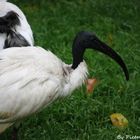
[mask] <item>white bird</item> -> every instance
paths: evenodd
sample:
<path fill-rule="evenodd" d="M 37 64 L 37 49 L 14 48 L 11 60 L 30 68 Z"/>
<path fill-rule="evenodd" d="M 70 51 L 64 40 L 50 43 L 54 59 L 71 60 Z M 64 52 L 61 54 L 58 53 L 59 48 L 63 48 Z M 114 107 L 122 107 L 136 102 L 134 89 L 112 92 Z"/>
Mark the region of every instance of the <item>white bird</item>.
<path fill-rule="evenodd" d="M 0 50 L 4 49 L 5 48 L 13 47 L 29 46 L 33 46 L 34 44 L 33 34 L 30 25 L 28 23 L 26 18 L 23 12 L 15 5 L 11 3 L 7 2 L 3 0 L 4 1 L 0 1 Z"/>
<path fill-rule="evenodd" d="M 72 91 L 81 86 L 87 78 L 88 72 L 86 63 L 83 58 L 85 50 L 88 48 L 97 50 L 109 56 L 117 62 L 122 68 L 125 74 L 127 80 L 129 79 L 129 75 L 125 64 L 119 55 L 113 50 L 104 43 L 97 38 L 93 33 L 87 32 L 82 31 L 77 34 L 74 40 L 72 49 L 73 61 L 72 65 L 66 64 L 51 52 L 47 51 L 40 47 L 16 47 L 10 48 L 0 51 L 0 134 L 7 128 L 13 124 L 17 121 L 30 115 L 41 110 L 46 107 L 58 98 L 64 97 L 72 93 Z"/>

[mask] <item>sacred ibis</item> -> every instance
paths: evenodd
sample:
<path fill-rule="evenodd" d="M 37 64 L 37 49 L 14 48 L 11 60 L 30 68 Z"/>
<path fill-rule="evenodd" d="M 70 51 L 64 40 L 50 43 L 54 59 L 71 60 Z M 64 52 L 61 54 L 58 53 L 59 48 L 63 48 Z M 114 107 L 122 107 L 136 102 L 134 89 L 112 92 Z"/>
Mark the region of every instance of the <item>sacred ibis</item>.
<path fill-rule="evenodd" d="M 120 56 L 111 48 L 107 45 L 101 41 L 92 33 L 84 31 L 80 31 L 76 36 L 73 42 L 72 51 L 73 59 L 73 63 L 70 65 L 66 64 L 50 51 L 47 51 L 40 47 L 16 47 L 5 49 L 0 52 L 0 131 L 1 133 L 7 128 L 13 124 L 17 121 L 34 113 L 37 112 L 46 107 L 58 98 L 64 97 L 72 93 L 72 91 L 82 85 L 87 78 L 88 72 L 87 66 L 83 56 L 86 49 L 94 49 L 103 53 L 107 55 L 113 59 L 121 66 L 123 70 L 127 80 L 129 79 L 129 74 L 126 66 L 124 62 Z"/>
<path fill-rule="evenodd" d="M 11 3 L 7 2 L 3 0 L 1 1 L 0 2 L 0 50 L 3 49 L 11 47 L 31 46 L 35 45 L 34 44 L 33 34 L 30 25 L 28 23 L 26 18 L 23 12 L 15 5 Z"/>

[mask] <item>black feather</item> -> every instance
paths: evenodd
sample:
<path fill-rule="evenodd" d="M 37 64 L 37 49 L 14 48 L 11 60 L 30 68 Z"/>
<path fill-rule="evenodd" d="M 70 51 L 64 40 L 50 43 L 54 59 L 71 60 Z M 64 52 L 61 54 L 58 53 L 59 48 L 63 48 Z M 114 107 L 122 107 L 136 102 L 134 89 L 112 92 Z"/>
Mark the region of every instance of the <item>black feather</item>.
<path fill-rule="evenodd" d="M 11 28 L 15 28 L 16 25 L 20 25 L 20 22 L 18 14 L 13 11 L 8 12 L 5 16 L 1 17 L 0 18 L 0 33 L 8 33 L 13 29 Z"/>
<path fill-rule="evenodd" d="M 29 42 L 20 34 L 18 33 L 13 32 L 15 31 L 11 31 L 7 37 L 6 41 L 5 39 L 5 44 L 4 49 L 12 47 L 19 47 L 26 46 L 30 46 Z"/>
<path fill-rule="evenodd" d="M 16 26 L 20 26 L 20 24 L 19 15 L 13 11 L 8 12 L 5 16 L 1 17 L 0 18 L 0 33 L 6 33 L 7 35 L 7 37 L 5 41 L 4 49 L 11 47 L 17 47 L 26 46 L 30 46 L 29 42 L 20 34 L 17 32 L 16 31 Z"/>

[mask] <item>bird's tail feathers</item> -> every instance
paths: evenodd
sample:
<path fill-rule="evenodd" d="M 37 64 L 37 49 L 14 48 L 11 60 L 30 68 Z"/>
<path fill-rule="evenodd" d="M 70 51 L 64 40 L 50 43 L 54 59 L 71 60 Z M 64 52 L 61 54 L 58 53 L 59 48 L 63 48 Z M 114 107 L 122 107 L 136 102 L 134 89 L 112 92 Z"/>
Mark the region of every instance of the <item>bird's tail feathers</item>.
<path fill-rule="evenodd" d="M 17 32 L 16 31 L 16 26 L 20 25 L 20 22 L 18 14 L 13 11 L 8 12 L 5 16 L 1 17 L 0 18 L 0 33 L 6 33 L 7 35 L 7 39 L 5 41 L 4 50 L 5 48 L 14 47 L 29 46 L 30 46 L 30 44 L 22 35 Z"/>
<path fill-rule="evenodd" d="M 11 47 L 18 47 L 27 46 L 31 46 L 29 42 L 20 34 L 16 32 L 12 31 L 10 31 L 9 35 L 8 35 L 6 40 L 5 41 L 4 49 Z"/>
<path fill-rule="evenodd" d="M 10 33 L 10 31 L 11 31 L 16 27 L 14 26 L 20 25 L 20 22 L 18 14 L 13 11 L 9 11 L 5 16 L 1 17 L 0 18 L 0 33 Z"/>

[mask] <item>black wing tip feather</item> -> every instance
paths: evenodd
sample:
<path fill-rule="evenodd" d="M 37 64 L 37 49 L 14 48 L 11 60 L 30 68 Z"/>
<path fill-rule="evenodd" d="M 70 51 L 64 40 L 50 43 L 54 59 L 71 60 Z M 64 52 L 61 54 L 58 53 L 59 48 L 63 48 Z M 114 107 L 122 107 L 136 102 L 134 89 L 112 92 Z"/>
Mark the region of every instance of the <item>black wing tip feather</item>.
<path fill-rule="evenodd" d="M 5 16 L 1 17 L 0 18 L 0 33 L 9 33 L 11 29 L 12 27 L 13 29 L 16 25 L 20 25 L 19 15 L 15 12 L 13 11 L 9 11 Z"/>
<path fill-rule="evenodd" d="M 16 25 L 20 25 L 19 15 L 15 12 L 13 11 L 9 11 L 6 16 L 7 21 L 9 22 L 9 26 L 12 27 Z"/>
<path fill-rule="evenodd" d="M 13 32 L 11 32 L 9 36 L 5 41 L 5 44 L 4 49 L 12 47 L 18 47 L 27 46 L 31 46 L 29 42 L 20 34 Z"/>
<path fill-rule="evenodd" d="M 5 16 L 1 17 L 0 18 L 0 33 L 6 33 L 7 35 L 7 39 L 5 41 L 4 49 L 11 47 L 17 47 L 26 46 L 30 46 L 30 43 L 20 34 L 16 32 L 15 27 L 15 26 L 20 25 L 19 15 L 15 12 L 13 11 L 9 11 Z"/>

